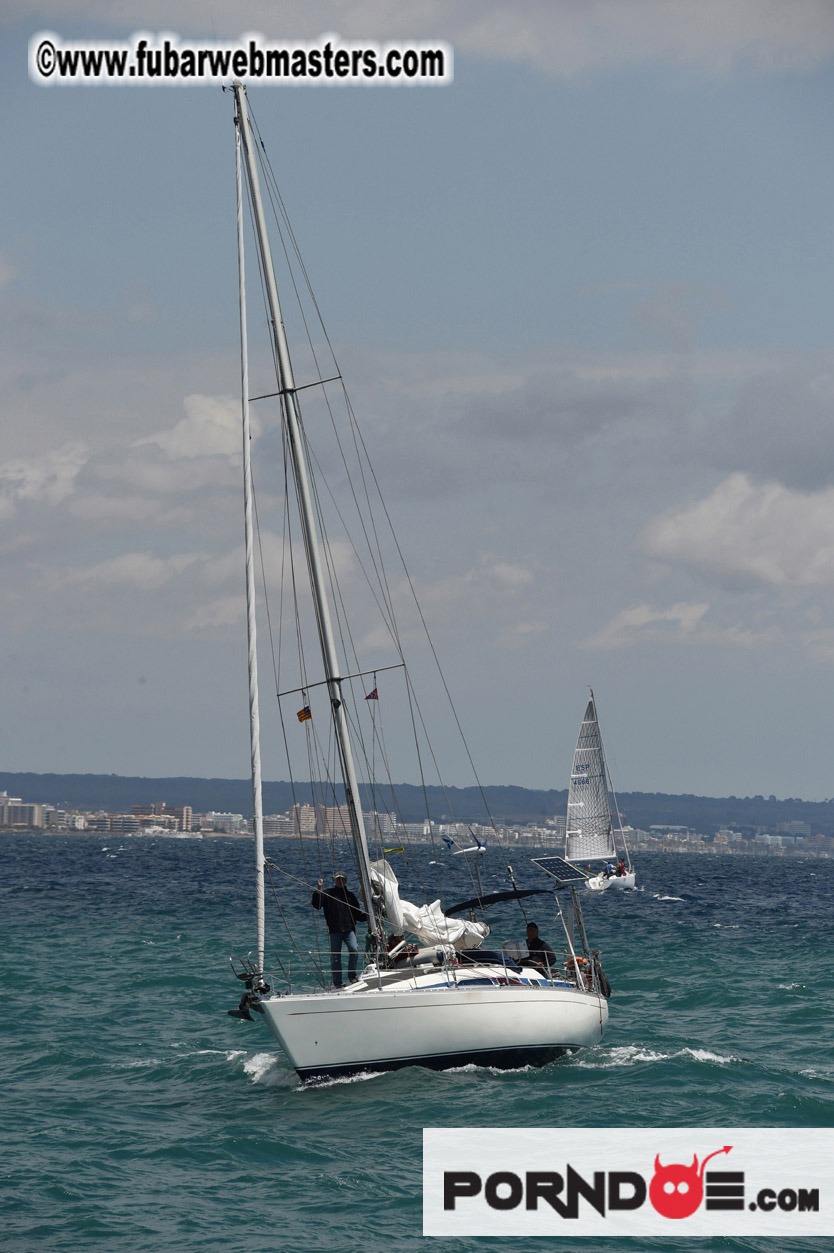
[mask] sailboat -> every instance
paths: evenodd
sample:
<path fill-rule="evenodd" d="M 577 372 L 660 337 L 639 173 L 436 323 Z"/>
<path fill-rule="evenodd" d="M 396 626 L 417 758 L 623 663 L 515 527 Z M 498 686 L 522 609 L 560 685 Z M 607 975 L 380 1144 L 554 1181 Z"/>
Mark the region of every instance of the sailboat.
<path fill-rule="evenodd" d="M 323 527 L 327 489 L 300 402 L 317 389 L 341 388 L 341 375 L 296 383 L 260 184 L 272 176 L 261 135 L 256 130 L 243 84 L 231 86 L 235 109 L 247 616 L 257 947 L 231 966 L 246 988 L 233 1016 L 245 1020 L 263 1018 L 302 1081 L 419 1065 L 439 1069 L 475 1063 L 502 1068 L 542 1064 L 600 1041 L 608 1019 L 608 988 L 597 951 L 588 946 L 572 867 L 563 864 L 554 888 L 518 888 L 508 867 L 511 885 L 508 891 L 484 894 L 479 883 L 475 898 L 444 909 L 439 896 L 420 905 L 403 898 L 397 875 L 386 855 L 371 857 L 371 844 L 393 843 L 371 783 L 360 784 L 359 773 L 391 751 L 374 720 L 383 704 L 383 671 L 407 675 L 404 685 L 413 724 L 423 724 L 404 662 L 369 669 L 358 662 L 349 626 L 343 623 L 346 600 L 336 578 L 338 561 Z M 290 727 L 296 735 L 306 734 L 309 753 L 328 751 L 336 806 L 318 805 L 324 852 L 304 854 L 319 864 L 304 877 L 264 858 L 255 568 L 257 513 L 253 502 L 250 407 L 250 396 L 244 253 L 244 184 L 247 191 L 277 385 L 267 393 L 279 407 L 285 462 L 285 510 L 301 520 L 293 587 L 305 573 L 314 627 L 314 660 L 321 677 L 312 677 L 313 658 L 304 655 L 300 686 L 277 694 L 302 705 Z M 318 953 L 297 940 L 293 959 L 276 954 L 277 975 L 265 965 L 265 881 L 287 876 L 292 895 L 288 912 L 315 884 L 324 856 L 341 857 L 339 822 L 345 828 L 368 932 L 363 964 L 349 984 L 327 985 L 331 954 L 322 945 Z M 533 958 L 523 943 L 509 942 L 499 950 L 483 948 L 491 927 L 482 917 L 488 907 L 542 893 L 555 902 L 554 924 L 564 928 L 564 953 L 552 961 Z M 387 621 L 393 616 L 393 600 L 384 583 L 375 591 Z M 267 181 L 270 202 L 283 206 L 275 184 Z M 372 721 L 364 740 L 363 719 Z"/>
<path fill-rule="evenodd" d="M 592 690 L 580 729 L 572 765 L 567 803 L 565 857 L 568 862 L 581 866 L 602 859 L 606 864 L 602 869 L 587 878 L 585 885 L 590 891 L 601 892 L 614 888 L 635 888 L 636 875 L 626 843 L 605 757 L 594 695 Z M 617 820 L 615 825 L 612 814 L 611 801 L 612 796 Z M 622 844 L 622 856 L 617 847 L 618 834 Z"/>

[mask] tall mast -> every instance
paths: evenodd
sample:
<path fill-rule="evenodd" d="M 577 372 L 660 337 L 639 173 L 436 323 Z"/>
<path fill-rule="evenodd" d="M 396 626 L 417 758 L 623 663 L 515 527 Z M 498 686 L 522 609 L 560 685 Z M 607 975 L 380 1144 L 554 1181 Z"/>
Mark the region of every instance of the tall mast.
<path fill-rule="evenodd" d="M 253 801 L 253 825 L 255 852 L 257 963 L 258 974 L 263 976 L 265 941 L 265 893 L 262 790 L 260 742 L 254 559 L 254 539 L 250 445 L 251 441 L 249 406 L 248 351 L 246 308 L 240 125 L 236 125 L 236 169 L 241 369 L 242 436 L 243 448 L 245 549 L 251 763 Z"/>
<path fill-rule="evenodd" d="M 357 855 L 361 887 L 370 930 L 377 935 L 369 868 L 370 859 L 347 720 L 342 698 L 340 670 L 326 589 L 320 543 L 310 484 L 310 476 L 292 367 L 279 300 L 261 195 L 255 148 L 248 111 L 245 85 L 235 81 L 232 88 L 236 103 L 236 113 L 248 178 L 257 243 L 261 257 L 271 328 L 278 366 L 279 382 L 293 472 L 299 501 L 303 536 L 317 624 L 337 743 L 342 766 L 351 831 Z"/>

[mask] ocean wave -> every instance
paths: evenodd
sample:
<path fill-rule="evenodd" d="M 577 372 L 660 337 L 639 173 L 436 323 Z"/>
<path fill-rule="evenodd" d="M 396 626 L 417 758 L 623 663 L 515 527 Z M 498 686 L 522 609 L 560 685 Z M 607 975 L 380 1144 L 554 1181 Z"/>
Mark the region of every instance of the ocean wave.
<path fill-rule="evenodd" d="M 303 1091 L 320 1090 L 324 1088 L 349 1085 L 388 1076 L 391 1072 L 367 1070 L 354 1075 L 338 1076 L 309 1081 L 300 1085 L 299 1090 Z"/>
<path fill-rule="evenodd" d="M 672 1052 L 665 1052 L 637 1045 L 627 1045 L 606 1049 L 601 1047 L 573 1062 L 573 1066 L 592 1069 L 606 1069 L 630 1066 L 642 1062 L 662 1062 L 684 1058 L 703 1063 L 725 1065 L 740 1062 L 742 1059 L 733 1055 L 722 1055 L 709 1050 L 686 1047 Z"/>
<path fill-rule="evenodd" d="M 526 1073 L 538 1073 L 541 1068 L 526 1064 L 515 1067 L 498 1067 L 478 1065 L 474 1063 L 467 1063 L 460 1066 L 446 1068 L 436 1073 L 441 1076 L 468 1074 L 479 1076 L 501 1077 Z"/>
<path fill-rule="evenodd" d="M 683 902 L 685 899 L 678 896 L 655 894 L 653 894 L 653 899 L 664 901 Z"/>
<path fill-rule="evenodd" d="M 268 1083 L 271 1075 L 276 1069 L 283 1070 L 278 1055 L 273 1053 L 256 1053 L 247 1057 L 243 1064 L 244 1073 L 255 1083 Z"/>

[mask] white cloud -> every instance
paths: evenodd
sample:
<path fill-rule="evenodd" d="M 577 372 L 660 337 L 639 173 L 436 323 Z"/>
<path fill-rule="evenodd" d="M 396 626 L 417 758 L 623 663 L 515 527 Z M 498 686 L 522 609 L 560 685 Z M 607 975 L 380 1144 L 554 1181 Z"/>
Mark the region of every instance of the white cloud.
<path fill-rule="evenodd" d="M 156 445 L 172 460 L 189 459 L 204 456 L 234 457 L 241 453 L 241 428 L 240 401 L 230 396 L 207 396 L 192 393 L 183 400 L 187 416 L 171 428 L 157 432 L 134 442 L 133 447 Z M 253 415 L 251 420 L 253 439 L 260 432 Z"/>
<path fill-rule="evenodd" d="M 775 480 L 797 490 L 822 489 L 834 481 L 834 435 L 830 418 L 834 404 L 834 355 L 830 350 L 805 354 L 775 354 L 769 366 L 750 374 L 732 394 L 715 407 L 702 434 L 710 462 L 721 471 L 746 471 L 761 481 Z"/>
<path fill-rule="evenodd" d="M 180 500 L 189 497 L 200 496 L 208 489 L 228 490 L 239 485 L 240 472 L 227 457 L 209 457 L 197 458 L 184 470 L 183 465 L 170 460 L 152 444 L 139 451 L 119 450 L 108 456 L 103 455 L 89 465 L 89 475 L 103 481 L 123 483 L 131 490 L 157 497 L 175 497 Z"/>
<path fill-rule="evenodd" d="M 90 493 L 85 491 L 70 502 L 69 510 L 74 518 L 92 523 L 116 522 L 153 525 L 155 529 L 169 529 L 176 525 L 181 525 L 189 521 L 189 511 L 184 505 L 163 507 L 158 499 L 152 496 L 125 495 L 121 496 Z"/>
<path fill-rule="evenodd" d="M 665 0 L 457 0 L 452 5 L 434 0 L 413 0 L 408 5 L 372 0 L 283 0 L 279 20 L 272 0 L 247 0 L 244 10 L 207 8 L 203 0 L 125 0 L 115 7 L 111 0 L 38 0 L 38 18 L 42 23 L 80 22 L 110 30 L 170 30 L 212 38 L 237 38 L 246 31 L 261 30 L 273 38 L 314 38 L 330 30 L 353 39 L 447 39 L 457 50 L 488 60 L 527 63 L 553 76 L 571 76 L 589 69 L 646 62 L 692 63 L 722 74 L 741 64 L 762 72 L 800 70 L 818 65 L 834 52 L 834 9 L 828 0 L 693 0 L 683 4 Z M 8 0 L 4 8 L 7 19 L 33 21 L 30 0 Z"/>
<path fill-rule="evenodd" d="M 645 554 L 670 565 L 684 567 L 712 582 L 735 589 L 756 584 L 774 588 L 834 586 L 834 487 L 808 493 L 793 491 L 777 483 L 754 484 L 746 474 L 733 474 L 703 500 L 670 511 L 648 524 L 639 540 Z"/>
<path fill-rule="evenodd" d="M 191 565 L 204 559 L 199 554 L 182 554 L 167 558 L 160 558 L 149 551 L 127 553 L 91 566 L 70 571 L 63 580 L 66 584 L 101 584 L 113 587 L 125 586 L 148 592 L 157 590 L 181 575 Z"/>
<path fill-rule="evenodd" d="M 697 3 L 670 3 L 665 0 L 587 0 L 581 4 L 543 0 L 538 3 L 499 3 L 458 6 L 467 13 L 455 37 L 463 47 L 488 57 L 529 62 L 547 73 L 569 75 L 600 66 L 657 61 L 698 64 L 721 73 L 742 62 L 761 70 L 794 69 L 817 64 L 834 50 L 834 13 L 825 0 L 796 0 L 789 7 L 777 0 L 701 0 Z"/>
<path fill-rule="evenodd" d="M 532 618 L 533 619 L 522 619 L 515 621 L 498 634 L 495 641 L 497 646 L 505 650 L 510 651 L 528 646 L 531 640 L 547 631 L 549 623 L 545 620 Z"/>
<path fill-rule="evenodd" d="M 722 627 L 704 621 L 710 609 L 709 602 L 679 602 L 666 609 L 656 609 L 645 603 L 632 606 L 617 613 L 601 631 L 583 642 L 584 648 L 600 651 L 609 651 L 647 642 L 654 644 L 673 643 L 715 644 L 739 647 L 753 647 L 778 640 L 780 633 L 776 627 L 756 631 L 737 625 Z"/>
<path fill-rule="evenodd" d="M 0 517 L 9 517 L 21 501 L 43 502 L 52 506 L 58 505 L 74 492 L 76 478 L 89 457 L 87 446 L 80 442 L 73 442 L 51 451 L 40 457 L 22 457 L 10 460 L 0 466 Z"/>
<path fill-rule="evenodd" d="M 654 637 L 658 636 L 657 627 L 662 624 L 671 624 L 674 630 L 666 635 L 691 635 L 709 609 L 709 602 L 692 604 L 678 603 L 665 610 L 656 610 L 647 604 L 635 605 L 618 612 L 604 628 L 594 636 L 585 641 L 585 647 L 591 649 L 608 650 L 630 645 L 645 637 L 650 628 Z"/>
<path fill-rule="evenodd" d="M 799 639 L 802 646 L 810 658 L 828 664 L 834 663 L 834 627 L 821 627 L 817 629 L 800 632 Z"/>
<path fill-rule="evenodd" d="M 198 633 L 206 631 L 211 632 L 233 626 L 243 621 L 246 606 L 243 594 L 219 597 L 197 608 L 185 621 L 183 625 L 185 631 Z"/>
<path fill-rule="evenodd" d="M 422 582 L 417 592 L 433 626 L 455 623 L 472 619 L 474 614 L 482 622 L 491 621 L 497 633 L 502 633 L 505 628 L 525 620 L 531 621 L 529 595 L 536 583 L 535 561 L 530 557 L 512 561 L 493 553 L 482 553 L 474 565 L 460 573 L 431 582 Z"/>

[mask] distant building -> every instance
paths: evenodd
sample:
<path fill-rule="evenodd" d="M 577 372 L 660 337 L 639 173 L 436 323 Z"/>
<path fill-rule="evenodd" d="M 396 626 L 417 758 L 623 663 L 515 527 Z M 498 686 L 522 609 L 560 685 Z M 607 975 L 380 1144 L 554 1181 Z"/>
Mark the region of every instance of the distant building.
<path fill-rule="evenodd" d="M 296 803 L 293 807 L 291 813 L 294 823 L 294 829 L 301 834 L 314 834 L 316 830 L 316 811 L 311 804 L 302 804 Z"/>
<path fill-rule="evenodd" d="M 316 805 L 316 833 L 349 837 L 351 833 L 350 811 L 347 805 L 328 806 Z"/>
<path fill-rule="evenodd" d="M 369 832 L 379 836 L 386 837 L 392 836 L 396 833 L 397 827 L 397 820 L 396 815 L 384 812 L 380 813 L 375 811 L 365 815 L 366 826 Z"/>
<path fill-rule="evenodd" d="M 777 824 L 776 829 L 777 833 L 784 835 L 790 835 L 799 838 L 811 837 L 811 824 L 799 821 L 788 821 Z"/>
<path fill-rule="evenodd" d="M 10 825 L 9 810 L 11 806 L 19 806 L 22 802 L 21 798 L 12 798 L 5 790 L 0 793 L 0 825 L 5 827 Z"/>
<path fill-rule="evenodd" d="M 118 814 L 113 814 L 109 816 L 109 829 L 113 831 L 126 833 L 138 831 L 141 825 L 140 820 L 136 815 Z"/>
<path fill-rule="evenodd" d="M 263 832 L 265 836 L 286 836 L 295 834 L 295 825 L 292 817 L 288 815 L 264 815 L 263 822 Z"/>
<path fill-rule="evenodd" d="M 225 813 L 210 811 L 206 816 L 207 825 L 212 829 L 218 832 L 224 832 L 236 834 L 246 829 L 246 823 L 242 814 L 236 813 Z"/>
<path fill-rule="evenodd" d="M 0 796 L 0 825 L 7 827 L 16 827 L 42 829 L 46 826 L 45 815 L 45 805 L 37 803 L 24 803 L 21 798 L 10 797 L 4 791 Z"/>
<path fill-rule="evenodd" d="M 184 831 L 192 831 L 193 813 L 192 806 L 172 806 L 169 812 L 177 819 L 179 830 Z"/>

